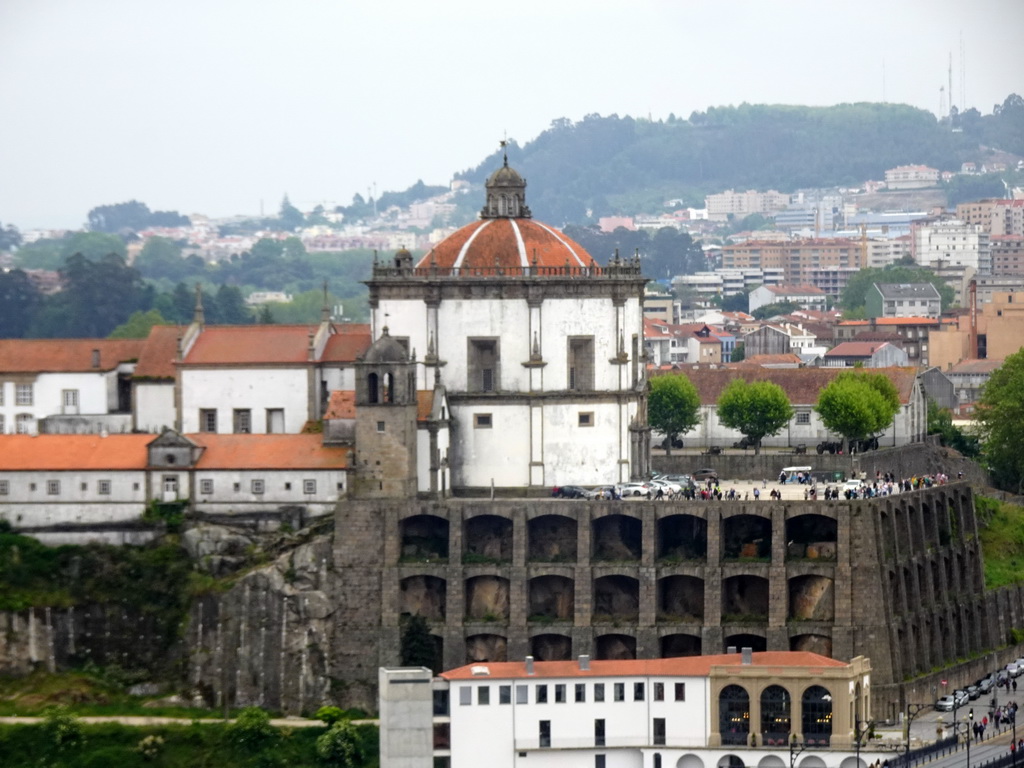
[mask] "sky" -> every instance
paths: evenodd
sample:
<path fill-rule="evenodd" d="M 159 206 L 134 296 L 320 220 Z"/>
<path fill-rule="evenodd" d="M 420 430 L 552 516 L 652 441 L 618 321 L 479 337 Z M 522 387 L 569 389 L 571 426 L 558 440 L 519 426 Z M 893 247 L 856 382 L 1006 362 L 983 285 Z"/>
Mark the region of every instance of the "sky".
<path fill-rule="evenodd" d="M 0 223 L 21 229 L 82 227 L 91 207 L 137 199 L 153 209 L 222 216 L 277 212 L 284 194 L 303 211 L 320 204 L 348 204 L 354 194 L 404 190 L 417 181 L 442 185 L 494 152 L 503 136 L 527 144 L 558 118 L 577 120 L 588 114 L 662 118 L 741 102 L 822 105 L 861 101 L 902 102 L 937 112 L 953 54 L 953 102 L 988 113 L 1011 92 L 1024 94 L 1024 0 L 628 0 L 519 0 L 503 3 L 465 0 L 0 0 Z"/>

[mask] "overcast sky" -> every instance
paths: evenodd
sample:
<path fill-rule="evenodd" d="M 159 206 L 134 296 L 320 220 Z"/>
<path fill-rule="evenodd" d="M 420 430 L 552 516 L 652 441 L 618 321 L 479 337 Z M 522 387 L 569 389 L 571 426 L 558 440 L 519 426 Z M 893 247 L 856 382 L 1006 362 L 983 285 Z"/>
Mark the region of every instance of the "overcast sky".
<path fill-rule="evenodd" d="M 588 113 L 665 117 L 741 102 L 823 105 L 854 101 L 904 102 L 937 112 L 952 52 L 954 102 L 962 104 L 960 41 L 965 51 L 966 103 L 987 114 L 1011 92 L 1024 93 L 1024 0 L 832 0 L 817 2 L 746 0 L 518 0 L 502 3 L 456 0 L 0 0 L 0 222 L 21 228 L 82 226 L 91 207 L 137 199 L 153 208 L 219 216 L 276 212 L 285 192 L 303 210 L 320 202 L 349 203 L 355 192 L 403 190 L 418 180 L 445 185 L 454 173 L 478 164 L 506 134 L 525 144 L 560 117 L 578 120 Z"/>

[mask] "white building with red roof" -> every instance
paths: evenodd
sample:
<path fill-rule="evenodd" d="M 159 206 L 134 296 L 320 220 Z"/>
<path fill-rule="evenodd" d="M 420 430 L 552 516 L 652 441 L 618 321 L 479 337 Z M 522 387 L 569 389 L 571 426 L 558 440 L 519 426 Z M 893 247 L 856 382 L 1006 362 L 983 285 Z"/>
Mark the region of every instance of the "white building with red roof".
<path fill-rule="evenodd" d="M 782 766 L 785 760 L 798 767 L 856 765 L 856 727 L 870 719 L 871 663 L 860 655 L 848 663 L 807 652 L 742 652 L 645 660 L 592 660 L 586 655 L 570 661 L 539 662 L 528 656 L 525 661 L 475 664 L 447 671 L 432 680 L 428 668 L 381 668 L 379 674 L 381 765 L 409 768 L 487 766 L 491 768 L 578 766 L 629 768 L 698 768 L 739 765 Z M 876 759 L 866 748 L 860 752 L 862 766 Z"/>
<path fill-rule="evenodd" d="M 430 389 L 436 377 L 448 396 L 453 424 L 450 462 L 453 488 L 538 488 L 567 483 L 586 484 L 625 480 L 648 471 L 649 433 L 645 428 L 642 302 L 645 282 L 638 260 L 615 260 L 602 268 L 581 246 L 555 228 L 533 219 L 525 200 L 526 181 L 507 164 L 507 160 L 486 182 L 486 201 L 479 220 L 460 229 L 435 246 L 415 266 L 409 253 L 400 250 L 393 262 L 375 264 L 369 284 L 372 336 L 377 341 L 386 329 L 415 356 L 418 389 Z"/>

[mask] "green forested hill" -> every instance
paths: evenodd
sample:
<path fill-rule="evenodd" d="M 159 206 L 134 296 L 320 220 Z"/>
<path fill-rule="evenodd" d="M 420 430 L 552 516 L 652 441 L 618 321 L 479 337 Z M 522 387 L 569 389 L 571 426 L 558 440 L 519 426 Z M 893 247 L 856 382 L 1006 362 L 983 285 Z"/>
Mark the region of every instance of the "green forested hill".
<path fill-rule="evenodd" d="M 589 115 L 579 122 L 558 119 L 536 139 L 522 146 L 513 143 L 508 147 L 509 160 L 529 182 L 528 201 L 535 216 L 553 223 L 582 222 L 588 218 L 617 213 L 660 210 L 667 199 L 680 198 L 693 205 L 701 204 L 705 194 L 726 189 L 773 188 L 786 192 L 803 187 L 855 186 L 868 179 L 883 179 L 885 169 L 904 164 L 922 164 L 954 172 L 967 159 L 982 163 L 993 149 L 1024 156 L 1024 99 L 1013 94 L 989 116 L 972 109 L 941 123 L 928 111 L 900 104 L 859 103 L 822 107 L 744 104 L 696 112 L 687 119 L 673 117 L 657 122 L 629 117 Z M 499 152 L 459 177 L 481 184 L 502 159 Z"/>

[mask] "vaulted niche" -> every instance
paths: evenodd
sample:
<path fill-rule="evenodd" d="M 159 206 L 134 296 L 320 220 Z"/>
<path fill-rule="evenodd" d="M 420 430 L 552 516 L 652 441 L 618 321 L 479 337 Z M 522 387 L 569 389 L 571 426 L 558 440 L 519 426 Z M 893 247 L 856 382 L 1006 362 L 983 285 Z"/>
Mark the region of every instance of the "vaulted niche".
<path fill-rule="evenodd" d="M 636 658 L 636 640 L 633 636 L 618 634 L 599 635 L 595 640 L 596 660 L 619 660 Z"/>
<path fill-rule="evenodd" d="M 740 575 L 727 578 L 723 581 L 722 594 L 722 623 L 761 623 L 767 620 L 769 607 L 769 581 L 765 578 L 749 575 Z"/>
<path fill-rule="evenodd" d="M 826 657 L 831 657 L 832 653 L 832 638 L 827 636 L 812 634 L 802 634 L 790 638 L 790 650 L 797 651 L 813 652 Z"/>
<path fill-rule="evenodd" d="M 507 621 L 509 614 L 509 580 L 502 577 L 491 575 L 484 575 L 470 578 L 465 581 L 466 621 Z"/>
<path fill-rule="evenodd" d="M 577 562 L 577 523 L 575 519 L 559 515 L 542 515 L 528 521 L 527 527 L 528 549 L 528 559 L 533 562 Z"/>
<path fill-rule="evenodd" d="M 789 608 L 788 619 L 797 620 L 832 622 L 834 618 L 834 583 L 832 579 L 825 576 L 807 575 L 791 578 L 788 583 Z"/>
<path fill-rule="evenodd" d="M 688 576 L 669 576 L 659 580 L 657 584 L 658 606 L 658 622 L 669 622 L 702 623 L 704 616 L 704 583 L 702 579 Z"/>
<path fill-rule="evenodd" d="M 702 642 L 699 636 L 684 634 L 673 634 L 660 637 L 660 657 L 669 658 L 689 656 L 698 656 L 702 654 Z"/>
<path fill-rule="evenodd" d="M 722 520 L 722 549 L 723 559 L 732 560 L 740 559 L 749 560 L 769 560 L 771 556 L 771 523 L 770 519 L 749 515 L 738 515 Z"/>
<path fill-rule="evenodd" d="M 503 636 L 492 634 L 479 634 L 471 636 L 466 639 L 466 663 L 483 662 L 502 662 L 507 661 L 507 639 Z"/>
<path fill-rule="evenodd" d="M 707 520 L 691 515 L 679 514 L 661 518 L 657 524 L 657 557 L 661 562 L 705 561 L 707 554 Z"/>
<path fill-rule="evenodd" d="M 787 559 L 800 559 L 834 561 L 836 557 L 837 537 L 837 520 L 819 515 L 808 514 L 794 517 L 786 521 Z"/>
<path fill-rule="evenodd" d="M 512 561 L 512 533 L 513 525 L 511 520 L 493 515 L 482 515 L 467 519 L 464 523 L 464 547 L 463 564 L 484 563 L 502 563 Z"/>
<path fill-rule="evenodd" d="M 612 621 L 637 622 L 639 613 L 639 583 L 637 579 L 620 575 L 612 575 L 594 579 L 593 596 L 593 617 L 595 621 Z"/>
<path fill-rule="evenodd" d="M 529 582 L 529 597 L 528 620 L 532 622 L 561 621 L 572 621 L 574 617 L 574 580 L 565 577 L 553 575 L 534 577 Z"/>
<path fill-rule="evenodd" d="M 763 636 L 746 633 L 739 633 L 724 637 L 724 644 L 725 648 L 734 647 L 738 649 L 747 648 L 751 648 L 753 652 L 763 652 L 767 650 L 767 640 Z"/>
<path fill-rule="evenodd" d="M 593 548 L 593 560 L 598 561 L 624 562 L 623 561 L 640 561 L 642 546 L 642 524 L 640 520 L 623 515 L 611 515 L 595 519 L 592 524 Z"/>
<path fill-rule="evenodd" d="M 449 551 L 449 524 L 447 520 L 436 516 L 424 514 L 403 519 L 400 524 L 401 538 L 401 550 L 400 557 L 402 562 L 423 562 L 428 561 L 447 562 Z"/>
<path fill-rule="evenodd" d="M 446 581 L 441 578 L 425 575 L 416 575 L 400 580 L 400 612 L 404 615 L 419 615 L 430 621 L 439 621 L 444 620 L 446 613 Z"/>
<path fill-rule="evenodd" d="M 537 661 L 564 661 L 572 659 L 572 640 L 569 636 L 557 634 L 543 634 L 535 636 L 531 639 L 531 653 Z"/>

